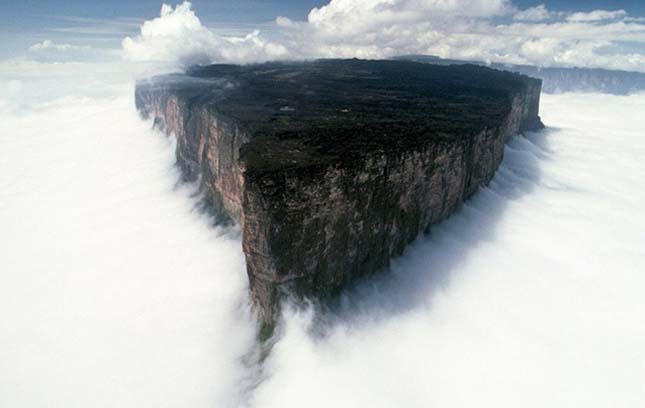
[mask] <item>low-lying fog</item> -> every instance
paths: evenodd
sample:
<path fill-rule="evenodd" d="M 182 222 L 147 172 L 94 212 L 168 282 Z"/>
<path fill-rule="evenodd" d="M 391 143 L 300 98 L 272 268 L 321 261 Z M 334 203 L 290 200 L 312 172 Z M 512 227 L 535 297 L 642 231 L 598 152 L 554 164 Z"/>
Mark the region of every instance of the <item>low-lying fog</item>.
<path fill-rule="evenodd" d="M 26 83 L 5 80 L 0 118 L 0 405 L 4 407 L 361 407 L 641 407 L 645 405 L 645 274 L 645 219 L 642 208 L 645 197 L 645 96 L 622 97 L 590 94 L 543 95 L 541 111 L 548 130 L 515 137 L 507 148 L 504 162 L 490 186 L 476 195 L 460 212 L 419 239 L 394 265 L 391 273 L 366 280 L 322 316 L 310 311 L 288 312 L 276 343 L 261 367 L 255 364 L 255 326 L 248 310 L 247 285 L 239 231 L 213 227 L 209 218 L 196 210 L 195 186 L 179 184 L 171 140 L 149 128 L 134 112 L 131 83 L 100 95 L 54 89 L 51 81 L 40 83 L 37 91 L 57 97 L 30 103 L 21 97 L 35 91 Z"/>

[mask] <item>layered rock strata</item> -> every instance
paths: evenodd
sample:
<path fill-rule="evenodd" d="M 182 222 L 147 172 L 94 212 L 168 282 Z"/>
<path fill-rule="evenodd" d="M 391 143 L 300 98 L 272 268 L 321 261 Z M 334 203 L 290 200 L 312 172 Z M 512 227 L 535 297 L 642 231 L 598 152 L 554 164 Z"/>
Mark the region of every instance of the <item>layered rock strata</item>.
<path fill-rule="evenodd" d="M 152 117 L 158 125 L 177 138 L 177 160 L 187 178 L 201 181 L 213 206 L 241 225 L 251 296 L 264 323 L 273 324 L 282 298 L 288 293 L 308 297 L 329 297 L 354 279 L 388 266 L 390 259 L 401 254 L 407 245 L 433 224 L 449 216 L 466 199 L 490 180 L 503 158 L 504 144 L 512 134 L 542 127 L 538 114 L 541 80 L 471 65 L 437 66 L 406 61 L 323 60 L 303 63 L 271 63 L 245 66 L 221 65 L 194 68 L 185 74 L 159 77 L 137 83 L 135 104 L 144 117 Z"/>

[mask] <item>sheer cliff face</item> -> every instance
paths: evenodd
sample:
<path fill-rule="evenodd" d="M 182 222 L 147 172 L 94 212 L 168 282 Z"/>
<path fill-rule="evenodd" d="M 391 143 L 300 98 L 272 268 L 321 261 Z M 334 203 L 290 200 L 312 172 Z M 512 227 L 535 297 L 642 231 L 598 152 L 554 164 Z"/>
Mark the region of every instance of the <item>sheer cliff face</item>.
<path fill-rule="evenodd" d="M 213 204 L 241 224 L 252 297 L 263 322 L 272 324 L 284 295 L 323 297 L 333 294 L 355 278 L 382 269 L 422 232 L 451 214 L 461 203 L 492 178 L 503 157 L 504 144 L 511 135 L 520 131 L 542 127 L 538 115 L 540 82 L 523 77 L 517 85 L 507 89 L 502 100 L 507 102 L 493 121 L 474 127 L 469 135 L 426 137 L 421 135 L 411 143 L 398 143 L 407 137 L 406 128 L 398 125 L 395 129 L 402 134 L 388 134 L 388 140 L 375 146 L 369 138 L 369 148 L 355 154 L 330 156 L 317 140 L 281 139 L 277 148 L 274 142 L 254 142 L 253 127 L 215 107 L 193 93 L 162 86 L 138 86 L 136 93 L 136 104 L 144 116 L 151 116 L 177 139 L 177 160 L 189 179 L 200 178 Z M 277 159 L 291 165 L 266 163 Z M 307 150 L 319 143 L 314 156 Z"/>
<path fill-rule="evenodd" d="M 203 106 L 190 107 L 188 99 L 171 90 L 161 88 L 151 92 L 136 92 L 136 104 L 142 114 L 147 117 L 154 117 L 156 125 L 175 136 L 177 144 L 176 150 L 177 162 L 181 168 L 183 176 L 191 182 L 201 178 L 201 186 L 207 190 L 207 198 L 216 209 L 221 210 L 222 214 L 239 222 L 242 211 L 242 197 L 243 177 L 239 162 L 240 147 L 249 141 L 248 137 L 233 123 L 215 115 Z"/>
<path fill-rule="evenodd" d="M 273 177 L 247 178 L 244 199 L 244 246 L 254 299 L 260 302 L 262 312 L 272 313 L 281 292 L 320 296 L 329 295 L 355 278 L 387 266 L 391 258 L 401 254 L 407 245 L 433 224 L 449 216 L 462 202 L 490 180 L 503 158 L 504 144 L 511 135 L 540 123 L 536 116 L 530 116 L 532 106 L 538 105 L 539 92 L 538 88 L 514 97 L 511 111 L 499 127 L 483 130 L 474 137 L 458 143 L 438 143 L 414 150 L 377 152 L 369 155 L 357 166 L 348 169 L 341 165 L 330 166 L 319 173 L 304 174 L 300 171 L 286 172 Z"/>

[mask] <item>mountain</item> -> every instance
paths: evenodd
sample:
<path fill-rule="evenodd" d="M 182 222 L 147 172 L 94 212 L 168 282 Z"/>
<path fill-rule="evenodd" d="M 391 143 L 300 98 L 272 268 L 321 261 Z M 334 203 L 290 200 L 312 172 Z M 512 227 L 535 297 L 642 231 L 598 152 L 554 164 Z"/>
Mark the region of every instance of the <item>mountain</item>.
<path fill-rule="evenodd" d="M 281 301 L 286 296 L 321 298 L 331 296 L 355 279 L 383 268 L 420 234 L 455 211 L 461 203 L 489 181 L 502 160 L 505 142 L 515 133 L 543 127 L 538 115 L 541 80 L 474 65 L 446 66 L 406 61 L 366 61 L 353 59 L 244 65 L 215 65 L 191 68 L 186 74 L 157 77 L 138 82 L 135 93 L 136 106 L 143 116 L 177 138 L 177 161 L 187 179 L 199 180 L 211 205 L 224 216 L 240 224 L 252 299 L 267 328 L 274 324 Z"/>

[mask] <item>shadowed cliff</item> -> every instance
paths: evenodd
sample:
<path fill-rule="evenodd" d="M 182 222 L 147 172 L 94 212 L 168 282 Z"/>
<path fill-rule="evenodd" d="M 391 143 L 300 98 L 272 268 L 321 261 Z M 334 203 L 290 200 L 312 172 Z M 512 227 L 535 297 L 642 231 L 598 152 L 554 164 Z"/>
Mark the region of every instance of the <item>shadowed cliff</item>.
<path fill-rule="evenodd" d="M 391 257 L 400 255 L 408 244 L 433 224 L 447 217 L 480 187 L 488 183 L 503 158 L 504 144 L 513 133 L 542 127 L 539 115 L 540 80 L 472 65 L 440 66 L 404 61 L 323 60 L 304 63 L 271 63 L 245 66 L 219 65 L 192 68 L 187 74 L 162 77 L 138 83 L 135 102 L 143 115 L 155 117 L 155 122 L 177 137 L 177 159 L 188 179 L 200 178 L 211 204 L 241 223 L 251 292 L 263 322 L 273 324 L 281 298 L 288 294 L 306 297 L 326 297 L 336 293 L 354 279 L 388 266 Z"/>

